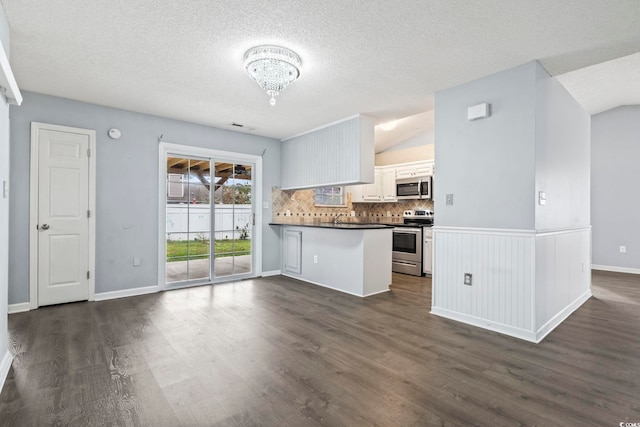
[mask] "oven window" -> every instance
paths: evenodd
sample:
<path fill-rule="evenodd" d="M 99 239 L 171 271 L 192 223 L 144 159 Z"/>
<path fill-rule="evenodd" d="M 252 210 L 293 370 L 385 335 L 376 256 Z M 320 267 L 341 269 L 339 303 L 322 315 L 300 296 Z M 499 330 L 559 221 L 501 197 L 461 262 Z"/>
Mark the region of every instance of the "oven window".
<path fill-rule="evenodd" d="M 407 233 L 393 231 L 393 252 L 400 252 L 416 254 L 417 235 L 413 233 Z"/>

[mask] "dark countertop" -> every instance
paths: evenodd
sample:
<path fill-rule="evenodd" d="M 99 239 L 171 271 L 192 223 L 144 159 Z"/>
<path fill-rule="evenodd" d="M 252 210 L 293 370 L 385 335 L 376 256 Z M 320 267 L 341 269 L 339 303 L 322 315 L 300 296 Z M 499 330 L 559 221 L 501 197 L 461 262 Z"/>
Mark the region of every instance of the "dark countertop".
<path fill-rule="evenodd" d="M 433 226 L 432 224 L 413 224 L 395 223 L 378 223 L 388 225 L 394 227 L 409 227 L 413 228 L 420 227 L 429 227 L 429 228 Z"/>
<path fill-rule="evenodd" d="M 337 229 L 356 230 L 386 229 L 393 228 L 393 225 L 382 224 L 378 223 L 377 224 L 355 223 L 341 223 L 335 224 L 332 222 L 310 223 L 282 223 L 270 222 L 269 225 L 288 226 L 304 227 L 325 228 Z"/>

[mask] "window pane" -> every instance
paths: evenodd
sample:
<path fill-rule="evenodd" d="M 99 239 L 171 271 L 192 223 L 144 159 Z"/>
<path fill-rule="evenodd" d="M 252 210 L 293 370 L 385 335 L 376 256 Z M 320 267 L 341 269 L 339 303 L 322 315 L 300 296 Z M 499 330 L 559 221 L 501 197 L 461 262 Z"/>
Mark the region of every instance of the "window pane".
<path fill-rule="evenodd" d="M 340 186 L 332 186 L 328 187 L 322 187 L 315 190 L 315 204 L 321 206 L 346 206 L 346 203 L 344 195 L 344 187 Z"/>

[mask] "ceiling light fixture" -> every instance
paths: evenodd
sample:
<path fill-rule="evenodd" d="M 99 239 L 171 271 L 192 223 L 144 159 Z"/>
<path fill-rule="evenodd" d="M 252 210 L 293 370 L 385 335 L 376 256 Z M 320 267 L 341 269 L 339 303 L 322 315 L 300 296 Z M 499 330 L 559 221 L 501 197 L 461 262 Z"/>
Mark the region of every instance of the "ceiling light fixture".
<path fill-rule="evenodd" d="M 397 120 L 393 120 L 388 122 L 380 124 L 379 126 L 382 130 L 386 131 L 390 131 L 396 128 L 397 124 Z"/>
<path fill-rule="evenodd" d="M 262 45 L 251 48 L 244 54 L 244 67 L 250 77 L 271 97 L 270 104 L 275 107 L 276 101 L 275 97 L 291 83 L 299 77 L 300 73 L 301 59 L 295 52 L 283 47 L 268 45 Z"/>

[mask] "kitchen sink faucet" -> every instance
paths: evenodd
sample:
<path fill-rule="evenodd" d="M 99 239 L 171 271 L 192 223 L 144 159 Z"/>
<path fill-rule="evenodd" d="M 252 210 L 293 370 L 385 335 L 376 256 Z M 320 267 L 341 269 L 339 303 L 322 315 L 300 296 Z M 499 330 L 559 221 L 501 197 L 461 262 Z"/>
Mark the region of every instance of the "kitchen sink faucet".
<path fill-rule="evenodd" d="M 339 224 L 340 223 L 339 218 L 345 214 L 342 213 L 340 213 L 338 214 L 334 217 L 333 223 L 335 224 Z"/>

